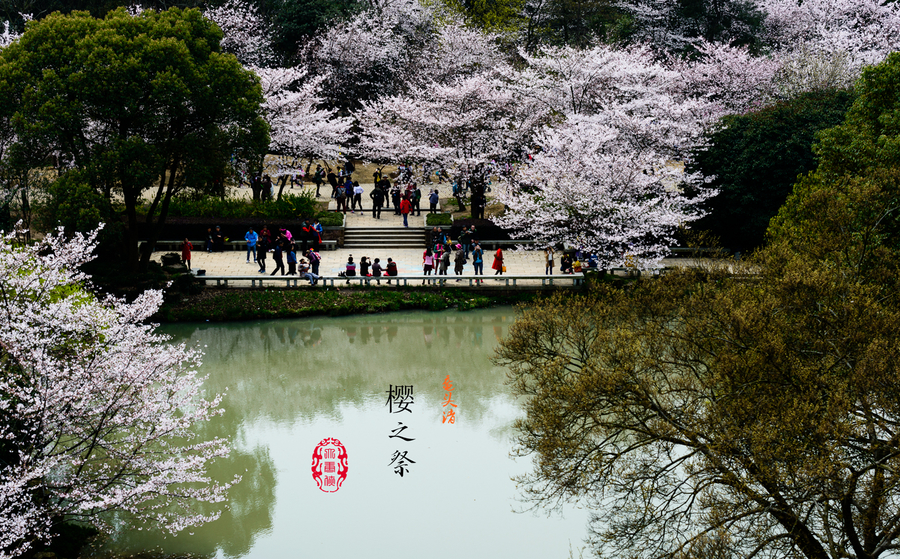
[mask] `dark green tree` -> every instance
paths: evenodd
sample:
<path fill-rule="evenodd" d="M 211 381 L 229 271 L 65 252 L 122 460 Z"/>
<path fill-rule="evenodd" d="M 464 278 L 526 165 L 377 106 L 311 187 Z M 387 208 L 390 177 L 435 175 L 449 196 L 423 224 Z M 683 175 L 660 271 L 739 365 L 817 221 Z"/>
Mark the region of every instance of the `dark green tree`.
<path fill-rule="evenodd" d="M 682 559 L 705 557 L 802 557 L 820 559 L 893 557 L 900 549 L 900 354 L 895 336 L 900 324 L 900 91 L 900 54 L 894 53 L 883 64 L 867 69 L 855 87 L 858 95 L 842 124 L 821 133 L 814 152 L 821 158 L 815 171 L 803 176 L 768 230 L 768 243 L 738 275 L 728 268 L 682 271 L 623 290 L 600 288 L 584 297 L 550 299 L 523 313 L 498 351 L 498 362 L 510 368 L 512 383 L 526 401 L 527 416 L 518 423 L 519 452 L 536 455 L 535 472 L 524 480 L 531 498 L 550 505 L 573 498 L 586 498 L 595 510 L 593 538 L 601 555 Z"/>
<path fill-rule="evenodd" d="M 724 118 L 719 129 L 709 134 L 705 146 L 694 154 L 688 170 L 712 178 L 710 184 L 721 191 L 706 204 L 707 216 L 696 222 L 693 228 L 708 230 L 718 237 L 724 245 L 734 250 L 750 250 L 762 245 L 769 222 L 787 198 L 799 176 L 814 169 L 816 162 L 812 147 L 817 132 L 841 123 L 853 99 L 853 92 L 844 89 L 812 92 L 744 115 L 732 115 Z"/>
<path fill-rule="evenodd" d="M 133 268 L 149 263 L 149 251 L 138 255 L 138 210 L 147 198 L 149 205 L 146 220 L 151 250 L 166 216 L 171 197 L 184 189 L 207 190 L 220 184 L 231 156 L 255 156 L 268 145 L 267 127 L 261 113 L 262 93 L 256 76 L 242 67 L 233 56 L 219 53 L 220 30 L 197 11 L 173 8 L 164 12 L 146 12 L 133 18 L 121 8 L 98 20 L 85 12 L 52 15 L 29 24 L 23 37 L 0 53 L 0 91 L 2 115 L 11 119 L 19 142 L 53 151 L 63 169 L 74 168 L 84 182 L 113 206 L 120 202 L 124 207 L 126 261 Z"/>

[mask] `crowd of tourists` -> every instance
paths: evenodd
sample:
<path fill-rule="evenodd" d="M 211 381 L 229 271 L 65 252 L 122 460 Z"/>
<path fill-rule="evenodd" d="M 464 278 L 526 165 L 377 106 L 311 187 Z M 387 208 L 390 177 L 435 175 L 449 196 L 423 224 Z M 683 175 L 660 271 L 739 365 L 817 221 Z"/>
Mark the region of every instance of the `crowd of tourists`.
<path fill-rule="evenodd" d="M 420 217 L 423 194 L 410 174 L 401 167 L 399 175 L 392 185 L 390 179 L 378 169 L 373 174 L 373 187 L 370 193 L 372 218 L 380 219 L 383 211 L 393 209 L 394 215 L 402 216 L 404 225 L 408 228 L 408 215 L 413 214 Z M 331 197 L 335 200 L 338 212 L 363 213 L 363 195 L 365 191 L 358 181 L 354 181 L 352 175 L 353 169 L 350 163 L 342 167 L 326 172 L 319 164 L 313 176 L 313 181 L 316 186 L 316 197 L 321 196 L 321 187 L 327 182 L 331 188 Z M 438 212 L 439 194 L 437 189 L 431 189 L 426 196 L 430 213 Z"/>

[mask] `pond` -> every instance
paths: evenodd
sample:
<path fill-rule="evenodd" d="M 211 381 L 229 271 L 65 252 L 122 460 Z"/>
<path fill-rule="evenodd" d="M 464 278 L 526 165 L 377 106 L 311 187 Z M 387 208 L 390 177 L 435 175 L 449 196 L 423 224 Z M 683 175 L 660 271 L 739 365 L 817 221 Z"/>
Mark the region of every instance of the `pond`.
<path fill-rule="evenodd" d="M 261 558 L 326 555 L 332 557 L 490 557 L 544 558 L 578 556 L 586 532 L 587 512 L 569 507 L 561 515 L 529 512 L 512 477 L 531 471 L 531 459 L 511 459 L 514 420 L 524 412 L 505 384 L 505 371 L 489 362 L 494 349 L 515 317 L 511 308 L 465 312 L 417 312 L 348 317 L 217 324 L 167 325 L 161 328 L 177 340 L 204 346 L 203 372 L 210 392 L 225 393 L 224 414 L 205 427 L 204 436 L 231 438 L 234 450 L 228 459 L 217 462 L 214 477 L 225 480 L 239 474 L 244 479 L 229 492 L 229 507 L 219 520 L 175 537 L 136 531 L 116 535 L 106 550 L 128 553 L 149 549 L 220 557 Z M 338 438 L 348 457 L 346 475 L 339 487 L 319 487 L 311 469 L 314 449 L 325 438 Z M 456 423 L 445 421 L 451 408 Z"/>

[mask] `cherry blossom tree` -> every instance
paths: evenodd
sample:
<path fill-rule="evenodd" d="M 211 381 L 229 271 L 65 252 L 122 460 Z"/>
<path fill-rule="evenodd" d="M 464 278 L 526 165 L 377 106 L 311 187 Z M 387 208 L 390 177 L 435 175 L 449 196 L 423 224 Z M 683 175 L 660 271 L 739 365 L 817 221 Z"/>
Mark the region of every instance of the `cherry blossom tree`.
<path fill-rule="evenodd" d="M 503 79 L 489 71 L 443 84 L 431 82 L 407 95 L 395 96 L 364 105 L 360 120 L 364 126 L 358 149 L 372 159 L 424 164 L 447 169 L 461 181 L 471 181 L 475 187 L 480 187 L 501 167 L 520 158 L 539 122 L 540 114 L 533 111 L 533 104 L 517 96 Z"/>
<path fill-rule="evenodd" d="M 900 6 L 895 2 L 884 2 L 880 0 L 860 0 L 846 1 L 824 0 L 805 0 L 801 3 L 794 0 L 758 0 L 761 9 L 766 13 L 765 26 L 765 40 L 775 48 L 784 51 L 790 51 L 800 46 L 805 50 L 829 53 L 846 52 L 857 70 L 863 66 L 880 62 L 891 52 L 900 49 Z"/>
<path fill-rule="evenodd" d="M 220 413 L 218 396 L 206 397 L 195 369 L 200 360 L 200 353 L 154 332 L 154 326 L 145 322 L 161 305 L 162 293 L 150 290 L 131 303 L 111 298 L 101 300 L 87 291 L 88 279 L 78 267 L 91 258 L 96 233 L 67 240 L 59 232 L 34 245 L 22 246 L 11 233 L 0 236 L 0 353 L 0 455 L 0 557 L 14 557 L 28 548 L 34 541 L 52 539 L 54 523 L 65 519 L 87 522 L 101 529 L 112 528 L 109 512 L 121 511 L 134 527 L 154 523 L 173 533 L 218 517 L 197 504 L 222 502 L 230 485 L 213 482 L 206 473 L 208 463 L 229 453 L 225 440 L 200 441 L 193 427 Z"/>
<path fill-rule="evenodd" d="M 272 30 L 268 22 L 262 17 L 254 4 L 245 0 L 229 0 L 220 6 L 211 6 L 204 10 L 203 15 L 218 25 L 224 34 L 221 44 L 222 50 L 234 55 L 244 66 L 261 67 L 275 65 L 276 57 L 271 40 Z"/>
<path fill-rule="evenodd" d="M 776 78 L 782 70 L 781 58 L 778 53 L 766 56 L 753 56 L 747 47 L 736 47 L 725 44 L 701 41 L 696 43 L 697 57 L 689 59 L 674 57 L 669 59 L 669 68 L 680 75 L 680 83 L 677 87 L 681 95 L 707 101 L 705 120 L 707 126 L 711 125 L 727 114 L 741 114 L 769 103 L 780 97 Z"/>
<path fill-rule="evenodd" d="M 318 75 L 330 75 L 329 86 L 325 91 L 331 105 L 348 110 L 358 110 L 362 102 L 397 93 L 401 91 L 416 62 L 423 45 L 428 44 L 435 29 L 435 12 L 437 5 L 425 5 L 416 0 L 369 0 L 367 8 L 347 20 L 338 20 L 329 25 L 329 32 L 322 34 L 305 49 L 302 59 Z"/>
<path fill-rule="evenodd" d="M 515 177 L 516 181 L 503 191 L 500 197 L 507 211 L 494 221 L 537 241 L 539 247 L 564 243 L 597 253 L 600 265 L 604 268 L 633 264 L 643 267 L 654 267 L 675 243 L 674 234 L 677 228 L 701 216 L 697 204 L 712 193 L 708 191 L 696 197 L 688 197 L 678 188 L 684 177 L 682 166 L 653 149 L 634 149 L 623 135 L 623 128 L 611 126 L 595 116 L 575 116 L 562 127 L 548 128 L 535 139 L 541 148 L 529 164 L 521 166 Z"/>
<path fill-rule="evenodd" d="M 343 144 L 347 141 L 353 121 L 351 117 L 339 117 L 335 109 L 322 109 L 324 102 L 320 92 L 324 84 L 328 81 L 327 76 L 310 77 L 304 68 L 253 68 L 260 77 L 265 98 L 264 107 L 270 128 L 270 154 L 277 155 L 275 175 L 281 177 L 278 195 L 279 199 L 290 175 L 303 176 L 306 172 L 302 161 L 307 160 L 307 168 L 315 158 L 336 159 L 341 153 Z"/>
<path fill-rule="evenodd" d="M 616 48 L 602 45 L 587 49 L 554 46 L 534 55 L 520 53 L 528 67 L 506 75 L 519 97 L 531 99 L 541 115 L 534 119 L 545 125 L 531 137 L 532 156 L 516 167 L 510 181 L 498 190 L 498 199 L 506 206 L 506 212 L 494 221 L 542 244 L 570 244 L 598 252 L 603 267 L 623 265 L 626 257 L 648 267 L 665 254 L 676 228 L 700 216 L 697 203 L 711 192 L 702 192 L 687 198 L 678 188 L 684 178 L 682 161 L 697 142 L 713 110 L 708 99 L 685 95 L 682 74 L 655 61 L 654 53 L 647 47 Z"/>

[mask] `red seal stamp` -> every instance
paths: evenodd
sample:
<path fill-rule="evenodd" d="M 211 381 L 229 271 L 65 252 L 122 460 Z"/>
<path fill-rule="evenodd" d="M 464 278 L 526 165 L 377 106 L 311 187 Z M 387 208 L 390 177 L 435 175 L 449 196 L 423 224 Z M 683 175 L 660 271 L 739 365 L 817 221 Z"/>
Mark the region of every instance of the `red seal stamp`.
<path fill-rule="evenodd" d="M 324 438 L 316 447 L 312 456 L 312 475 L 320 490 L 327 492 L 337 492 L 347 477 L 348 467 L 348 455 L 344 445 L 336 438 Z"/>

